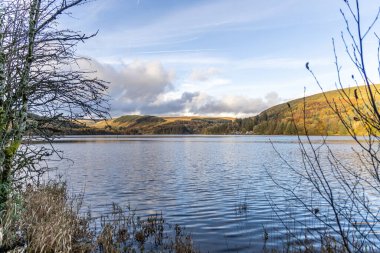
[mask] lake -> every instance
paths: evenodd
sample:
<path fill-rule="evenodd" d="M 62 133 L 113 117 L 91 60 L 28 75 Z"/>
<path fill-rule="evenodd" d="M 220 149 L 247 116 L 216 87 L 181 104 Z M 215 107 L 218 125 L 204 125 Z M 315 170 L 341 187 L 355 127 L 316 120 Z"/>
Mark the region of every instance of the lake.
<path fill-rule="evenodd" d="M 204 252 L 249 252 L 258 251 L 266 247 L 276 247 L 284 240 L 284 229 L 268 200 L 280 207 L 289 208 L 288 201 L 281 190 L 275 185 L 267 171 L 292 184 L 296 184 L 296 177 L 290 173 L 288 168 L 275 149 L 294 166 L 302 166 L 297 137 L 291 136 L 77 136 L 71 136 L 59 140 L 54 147 L 64 152 L 65 157 L 72 159 L 54 163 L 59 167 L 58 171 L 68 182 L 69 190 L 76 193 L 85 191 L 84 206 L 90 207 L 97 216 L 109 210 L 109 206 L 113 201 L 123 206 L 129 205 L 142 216 L 161 212 L 168 223 L 184 225 L 187 231 L 191 233 L 195 244 Z M 330 146 L 339 156 L 346 157 L 354 143 L 347 137 L 330 137 Z M 309 217 L 298 208 L 294 207 L 291 211 L 293 216 L 308 222 Z M 265 229 L 269 235 L 269 240 L 265 243 L 263 237 Z M 312 137 L 313 142 L 320 143 L 321 137 Z"/>

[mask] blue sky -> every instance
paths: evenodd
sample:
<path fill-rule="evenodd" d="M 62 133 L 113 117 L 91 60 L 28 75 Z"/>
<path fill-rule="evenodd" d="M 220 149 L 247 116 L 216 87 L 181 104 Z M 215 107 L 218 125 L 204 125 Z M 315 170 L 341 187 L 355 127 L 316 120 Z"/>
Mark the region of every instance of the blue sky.
<path fill-rule="evenodd" d="M 341 7 L 344 11 L 344 0 L 270 0 L 264 1 L 250 0 L 97 0 L 72 10 L 71 18 L 64 17 L 62 25 L 88 33 L 100 30 L 96 37 L 78 47 L 78 54 L 91 58 L 92 62 L 81 62 L 80 66 L 85 69 L 96 70 L 98 76 L 110 82 L 111 114 L 115 116 L 127 114 L 184 115 L 211 115 L 246 116 L 253 115 L 273 105 L 302 96 L 306 86 L 306 94 L 319 93 L 319 89 L 305 68 L 305 63 L 309 62 L 326 90 L 335 88 L 336 75 L 331 38 L 336 37 L 338 46 L 338 51 L 346 76 L 350 76 L 353 71 L 347 60 L 340 42 L 340 32 L 346 28 L 339 11 Z M 377 42 L 369 37 L 367 45 L 370 70 L 378 79 L 376 51 Z M 362 5 L 363 23 L 368 22 L 376 14 L 380 1 L 372 0 Z M 351 85 L 347 78 L 347 85 Z"/>

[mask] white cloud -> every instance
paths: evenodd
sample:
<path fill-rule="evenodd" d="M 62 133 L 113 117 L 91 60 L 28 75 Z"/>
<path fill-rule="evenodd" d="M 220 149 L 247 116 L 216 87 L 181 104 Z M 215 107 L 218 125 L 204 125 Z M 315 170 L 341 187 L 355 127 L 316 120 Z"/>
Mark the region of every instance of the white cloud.
<path fill-rule="evenodd" d="M 258 98 L 250 98 L 242 96 L 227 96 L 220 99 L 210 96 L 206 94 L 202 94 L 197 97 L 196 103 L 192 104 L 190 111 L 197 114 L 233 114 L 237 115 L 238 114 L 253 115 L 258 113 L 283 101 L 276 92 L 270 92 L 266 97 L 266 99 Z"/>
<path fill-rule="evenodd" d="M 194 78 L 206 84 L 191 91 L 176 91 L 173 84 L 175 80 L 174 72 L 166 69 L 158 62 L 151 62 L 135 61 L 129 64 L 124 65 L 117 69 L 109 65 L 100 63 L 96 61 L 80 61 L 79 65 L 82 70 L 96 71 L 95 75 L 99 78 L 109 82 L 109 94 L 111 98 L 111 115 L 133 114 L 138 113 L 142 114 L 165 115 L 182 115 L 186 114 L 209 115 L 254 115 L 269 107 L 282 101 L 278 94 L 273 92 L 269 93 L 264 99 L 260 98 L 251 98 L 243 96 L 227 96 L 220 98 L 207 94 L 204 88 L 207 84 L 212 85 L 228 82 L 227 80 L 219 78 L 213 78 L 212 75 L 219 73 L 219 70 L 212 68 L 208 68 L 204 70 L 199 69 L 192 73 Z"/>
<path fill-rule="evenodd" d="M 165 53 L 161 53 L 139 56 L 144 58 L 142 59 L 151 60 L 159 59 L 164 64 L 177 65 L 181 65 L 192 66 L 190 65 L 199 66 L 209 66 L 222 65 L 226 65 L 230 64 L 231 60 L 221 57 L 217 57 L 206 54 L 198 51 L 196 53 L 195 51 L 191 53 L 189 52 Z M 121 61 L 126 62 L 130 62 L 132 58 L 125 58 Z"/>
<path fill-rule="evenodd" d="M 149 62 L 135 61 L 129 64 L 124 65 L 117 69 L 110 65 L 102 64 L 94 60 L 90 61 L 80 61 L 79 65 L 82 70 L 95 71 L 94 75 L 95 75 L 99 78 L 109 82 L 109 94 L 112 99 L 112 106 L 115 111 L 121 107 L 124 109 L 136 111 L 142 105 L 155 102 L 160 95 L 172 90 L 173 90 L 172 82 L 173 82 L 175 75 L 174 71 L 165 70 L 160 62 Z M 126 109 L 124 105 L 129 105 Z"/>
<path fill-rule="evenodd" d="M 199 81 L 203 82 L 212 79 L 219 74 L 220 74 L 220 70 L 214 67 L 210 67 L 206 69 L 194 69 L 191 73 L 189 77 L 190 80 L 193 81 Z"/>

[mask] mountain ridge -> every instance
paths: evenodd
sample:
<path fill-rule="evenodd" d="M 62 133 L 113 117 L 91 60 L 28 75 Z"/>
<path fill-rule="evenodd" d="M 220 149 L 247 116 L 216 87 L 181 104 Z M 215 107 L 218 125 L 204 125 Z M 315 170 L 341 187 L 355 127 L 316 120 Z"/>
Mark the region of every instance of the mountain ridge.
<path fill-rule="evenodd" d="M 365 94 L 365 86 L 323 92 L 302 98 L 295 99 L 269 108 L 255 116 L 246 118 L 195 116 L 181 116 L 173 117 L 146 115 L 126 115 L 106 120 L 93 121 L 91 120 L 80 120 L 81 128 L 77 128 L 74 133 L 68 131 L 67 134 L 121 134 L 132 135 L 155 134 L 213 134 L 217 135 L 232 134 L 282 135 L 306 134 L 306 128 L 309 135 L 349 135 L 348 131 L 343 125 L 336 114 L 330 107 L 327 101 L 334 102 L 338 108 L 345 110 L 344 114 L 349 121 L 355 118 L 355 114 L 345 103 L 343 92 L 350 97 L 356 93 L 361 94 Z M 359 134 L 366 134 L 365 129 L 361 126 L 360 122 L 353 122 L 353 125 Z M 363 106 L 366 100 L 365 98 L 359 98 L 358 105 Z"/>

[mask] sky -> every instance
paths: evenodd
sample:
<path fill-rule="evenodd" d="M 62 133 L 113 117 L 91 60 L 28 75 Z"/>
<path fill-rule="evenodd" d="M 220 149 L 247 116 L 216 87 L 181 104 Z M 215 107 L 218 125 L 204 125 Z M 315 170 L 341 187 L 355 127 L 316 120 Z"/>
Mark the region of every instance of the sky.
<path fill-rule="evenodd" d="M 77 53 L 91 61 L 80 61 L 79 66 L 85 70 L 95 70 L 98 77 L 109 82 L 109 90 L 111 113 L 114 117 L 127 114 L 172 115 L 198 115 L 243 117 L 255 115 L 272 106 L 293 99 L 320 92 L 319 87 L 305 67 L 307 61 L 325 90 L 334 89 L 337 78 L 332 42 L 332 38 L 335 38 L 339 63 L 342 68 L 342 76 L 347 77 L 356 74 L 345 53 L 340 34 L 346 27 L 339 9 L 349 13 L 342 0 L 180 0 L 96 0 L 72 9 L 70 15 L 61 19 L 60 26 L 81 31 L 88 34 L 98 31 L 97 36 L 78 46 Z M 368 37 L 365 44 L 367 65 L 376 82 L 378 78 L 377 42 L 372 32 Z M 380 4 L 379 0 L 365 0 L 361 7 L 363 27 L 368 26 L 376 15 Z M 351 78 L 343 78 L 345 86 L 353 85 Z"/>

